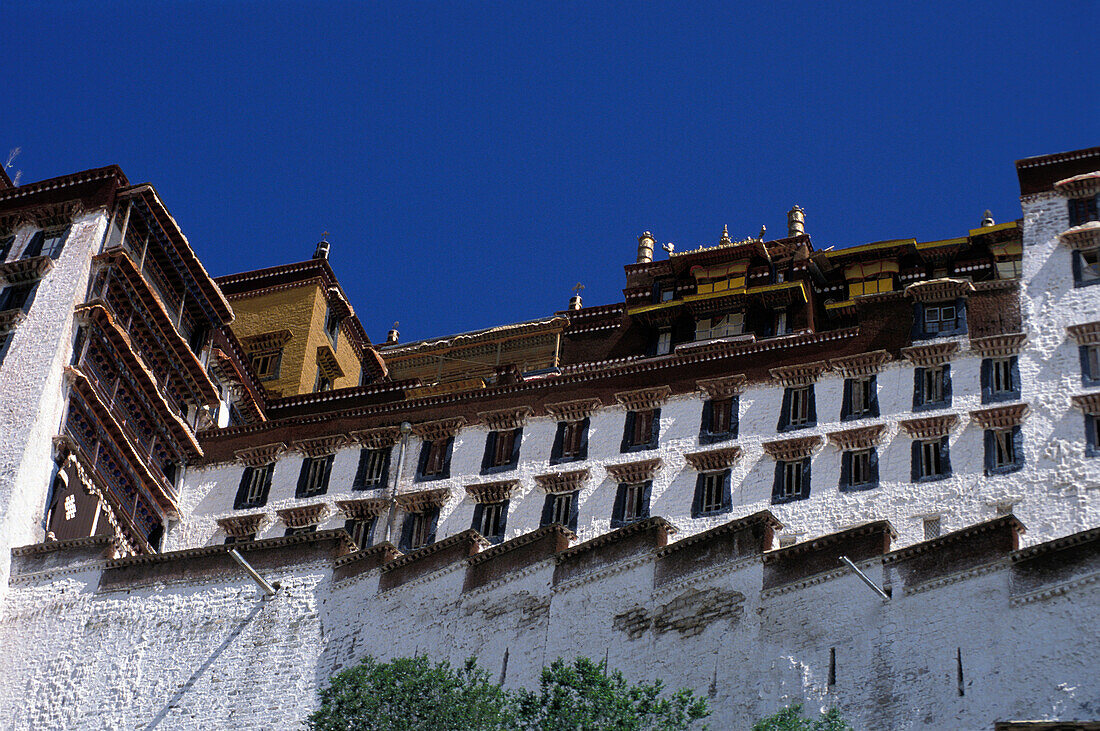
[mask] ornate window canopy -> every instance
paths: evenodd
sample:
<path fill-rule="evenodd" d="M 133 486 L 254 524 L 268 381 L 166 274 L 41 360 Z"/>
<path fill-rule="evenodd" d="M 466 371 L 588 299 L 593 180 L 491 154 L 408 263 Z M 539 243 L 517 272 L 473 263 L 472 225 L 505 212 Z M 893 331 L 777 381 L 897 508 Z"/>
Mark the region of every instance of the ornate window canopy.
<path fill-rule="evenodd" d="M 621 483 L 637 483 L 652 480 L 656 473 L 662 467 L 662 460 L 657 458 L 606 466 L 607 473 L 614 480 Z"/>
<path fill-rule="evenodd" d="M 1059 238 L 1062 243 L 1075 250 L 1090 249 L 1100 246 L 1100 221 L 1090 221 L 1073 227 L 1060 234 Z"/>
<path fill-rule="evenodd" d="M 885 364 L 892 359 L 888 351 L 879 350 L 840 358 L 828 360 L 829 368 L 838 372 L 845 377 L 856 377 L 872 375 L 879 372 Z"/>
<path fill-rule="evenodd" d="M 326 344 L 317 347 L 317 362 L 318 366 L 326 377 L 332 380 L 345 376 L 331 347 Z"/>
<path fill-rule="evenodd" d="M 355 519 L 367 519 L 378 516 L 385 512 L 388 508 L 390 503 L 388 499 L 384 498 L 366 498 L 368 499 L 345 500 L 337 500 L 336 503 L 339 508 L 348 518 Z"/>
<path fill-rule="evenodd" d="M 450 488 L 437 488 L 439 489 L 426 490 L 396 495 L 397 504 L 404 512 L 422 512 L 427 509 L 442 507 L 450 497 Z"/>
<path fill-rule="evenodd" d="M 824 444 L 824 439 L 820 434 L 802 437 L 766 442 L 761 445 L 766 454 L 778 461 L 791 461 L 808 458 Z"/>
<path fill-rule="evenodd" d="M 1057 181 L 1052 185 L 1058 193 L 1067 198 L 1085 198 L 1100 194 L 1100 171 L 1092 171 Z"/>
<path fill-rule="evenodd" d="M 526 423 L 526 419 L 533 414 L 533 409 L 529 406 L 523 406 L 512 408 L 477 413 L 479 419 L 487 425 L 490 430 L 497 431 L 510 430 L 520 428 Z"/>
<path fill-rule="evenodd" d="M 229 536 L 237 538 L 245 537 L 253 535 L 257 533 L 266 520 L 267 516 L 265 513 L 255 513 L 257 514 L 238 515 L 222 518 L 217 521 L 222 530 Z"/>
<path fill-rule="evenodd" d="M 328 511 L 328 506 L 323 503 L 314 504 L 278 510 L 275 512 L 287 527 L 298 528 L 317 525 L 323 521 Z"/>
<path fill-rule="evenodd" d="M 1025 417 L 1029 412 L 1029 406 L 1025 404 L 1013 404 L 972 411 L 970 413 L 971 419 L 983 429 L 1001 429 L 1020 425 Z"/>
<path fill-rule="evenodd" d="M 637 411 L 655 409 L 661 406 L 671 395 L 671 388 L 667 385 L 656 387 L 616 393 L 615 397 L 616 401 L 631 411 Z"/>
<path fill-rule="evenodd" d="M 975 290 L 973 284 L 967 280 L 950 278 L 940 278 L 911 284 L 904 288 L 905 295 L 918 302 L 925 303 L 936 303 L 966 297 Z"/>
<path fill-rule="evenodd" d="M 946 364 L 954 354 L 959 351 L 959 343 L 952 341 L 904 348 L 900 351 L 904 357 L 915 365 L 925 367 L 932 367 Z"/>
<path fill-rule="evenodd" d="M 736 374 L 728 377 L 696 380 L 699 389 L 704 392 L 712 399 L 722 399 L 729 398 L 742 393 L 748 380 L 744 374 Z"/>
<path fill-rule="evenodd" d="M 878 424 L 834 432 L 830 432 L 827 436 L 830 442 L 840 451 L 847 451 L 857 449 L 867 449 L 879 445 L 886 431 L 886 425 Z"/>
<path fill-rule="evenodd" d="M 341 434 L 300 440 L 293 442 L 294 449 L 308 457 L 314 458 L 326 456 L 333 454 L 339 449 L 347 444 L 348 440 L 347 436 Z"/>
<path fill-rule="evenodd" d="M 823 360 L 815 362 L 785 366 L 770 369 L 770 373 L 773 379 L 779 384 L 786 387 L 803 386 L 814 383 L 821 374 L 826 370 L 827 366 Z"/>
<path fill-rule="evenodd" d="M 356 443 L 370 449 L 381 449 L 392 446 L 398 442 L 401 436 L 401 432 L 399 426 L 388 426 L 354 431 L 348 436 Z"/>
<path fill-rule="evenodd" d="M 34 256 L 0 263 L 0 279 L 7 284 L 16 284 L 33 281 L 40 279 L 50 272 L 54 263 L 53 258 L 47 255 Z"/>
<path fill-rule="evenodd" d="M 938 416 L 926 417 L 900 421 L 899 426 L 908 436 L 914 439 L 927 439 L 946 436 L 959 424 L 959 417 L 955 414 L 947 414 Z"/>
<path fill-rule="evenodd" d="M 286 443 L 278 442 L 236 451 L 235 455 L 238 460 L 251 467 L 261 467 L 276 461 L 284 454 L 288 451 Z"/>
<path fill-rule="evenodd" d="M 1100 322 L 1093 322 L 1073 325 L 1066 328 L 1068 334 L 1076 341 L 1078 345 L 1100 345 Z"/>
<path fill-rule="evenodd" d="M 692 468 L 698 471 L 711 471 L 720 470 L 732 467 L 742 457 L 742 449 L 737 446 L 728 447 L 684 454 L 685 459 Z"/>
<path fill-rule="evenodd" d="M 971 350 L 983 357 L 1001 357 L 1019 354 L 1027 340 L 1026 333 L 1010 333 L 972 339 L 970 342 Z"/>
<path fill-rule="evenodd" d="M 561 421 L 580 421 L 590 416 L 603 406 L 602 401 L 598 398 L 587 398 L 576 400 L 553 403 L 546 403 L 545 408 L 550 415 Z"/>
<path fill-rule="evenodd" d="M 589 469 L 584 469 L 537 475 L 533 478 L 537 485 L 547 493 L 556 494 L 576 491 L 580 489 L 589 477 Z"/>
<path fill-rule="evenodd" d="M 426 441 L 435 441 L 439 439 L 454 437 L 466 422 L 464 417 L 453 418 L 421 423 L 413 425 L 412 433 Z"/>
<path fill-rule="evenodd" d="M 241 344 L 244 349 L 250 353 L 254 352 L 278 350 L 284 347 L 287 342 L 292 338 L 292 332 L 288 329 L 281 329 L 283 330 L 272 331 L 251 336 L 241 339 Z"/>
<path fill-rule="evenodd" d="M 467 492 L 476 503 L 498 503 L 509 499 L 520 481 L 516 479 L 484 483 L 468 484 L 465 488 Z"/>
<path fill-rule="evenodd" d="M 1073 396 L 1071 399 L 1074 405 L 1088 415 L 1100 415 L 1100 393 L 1091 393 Z"/>

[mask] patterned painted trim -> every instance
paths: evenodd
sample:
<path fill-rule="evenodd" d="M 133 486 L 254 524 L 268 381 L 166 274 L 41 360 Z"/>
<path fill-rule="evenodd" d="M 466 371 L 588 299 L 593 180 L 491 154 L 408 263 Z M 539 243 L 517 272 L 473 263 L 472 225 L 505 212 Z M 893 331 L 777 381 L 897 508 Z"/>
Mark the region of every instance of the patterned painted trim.
<path fill-rule="evenodd" d="M 261 351 L 278 350 L 291 340 L 292 336 L 292 332 L 288 329 L 273 331 L 247 337 L 241 339 L 241 345 L 249 353 Z"/>
<path fill-rule="evenodd" d="M 50 256 L 43 255 L 0 263 L 0 279 L 9 284 L 15 284 L 37 280 L 42 278 L 52 270 L 54 262 Z"/>
<path fill-rule="evenodd" d="M 453 418 L 429 422 L 425 422 L 413 425 L 412 432 L 417 436 L 426 441 L 435 441 L 439 439 L 454 437 L 466 422 L 464 417 Z"/>
<path fill-rule="evenodd" d="M 324 502 L 310 505 L 276 510 L 276 513 L 284 524 L 289 527 L 296 528 L 318 525 L 324 520 L 328 512 L 328 505 Z"/>
<path fill-rule="evenodd" d="M 1003 559 L 958 572 L 942 576 L 917 584 L 904 586 L 903 595 L 908 596 L 921 593 L 980 576 L 986 575 L 1005 568 L 1008 563 Z"/>
<path fill-rule="evenodd" d="M 671 388 L 666 385 L 653 388 L 648 388 L 616 393 L 615 398 L 617 402 L 629 410 L 636 411 L 654 409 L 660 407 L 671 395 Z"/>
<path fill-rule="evenodd" d="M 450 497 L 451 492 L 449 488 L 439 488 L 426 490 L 396 495 L 397 506 L 408 513 L 421 512 L 428 508 L 442 507 Z"/>
<path fill-rule="evenodd" d="M 981 357 L 1000 357 L 1018 355 L 1022 350 L 1027 340 L 1026 333 L 1010 333 L 972 339 L 970 343 L 970 349 Z"/>
<path fill-rule="evenodd" d="M 1075 340 L 1078 345 L 1100 345 L 1100 322 L 1089 322 L 1068 326 L 1066 329 L 1069 336 Z"/>
<path fill-rule="evenodd" d="M 570 401 L 546 404 L 545 409 L 552 416 L 562 421 L 581 421 L 596 412 L 603 404 L 599 398 L 589 398 Z"/>
<path fill-rule="evenodd" d="M 941 302 L 968 296 L 974 290 L 974 286 L 967 280 L 947 278 L 941 278 L 914 283 L 904 288 L 904 294 L 918 302 L 927 303 Z"/>
<path fill-rule="evenodd" d="M 251 467 L 261 467 L 276 461 L 284 454 L 288 451 L 287 444 L 280 442 L 235 451 L 235 455 L 238 460 Z"/>
<path fill-rule="evenodd" d="M 348 443 L 347 435 L 341 434 L 294 441 L 293 448 L 297 451 L 308 457 L 313 458 L 323 457 L 333 454 Z"/>
<path fill-rule="evenodd" d="M 350 439 L 364 447 L 370 449 L 381 449 L 395 445 L 399 441 L 401 434 L 400 428 L 395 426 L 353 431 L 349 435 Z"/>
<path fill-rule="evenodd" d="M 1100 194 L 1100 171 L 1093 171 L 1057 181 L 1053 185 L 1054 189 L 1062 196 L 1068 198 L 1085 198 Z"/>
<path fill-rule="evenodd" d="M 879 372 L 885 364 L 891 360 L 890 354 L 884 349 L 837 359 L 830 359 L 828 363 L 830 369 L 838 372 L 845 377 L 855 377 L 871 375 Z"/>
<path fill-rule="evenodd" d="M 348 518 L 355 519 L 365 519 L 378 516 L 387 510 L 390 504 L 390 500 L 386 498 L 379 497 L 375 498 L 369 498 L 349 500 L 337 500 L 336 504 L 339 508 Z"/>
<path fill-rule="evenodd" d="M 237 537 L 251 536 L 257 533 L 269 516 L 264 513 L 252 514 L 226 517 L 218 520 L 217 523 L 228 536 Z"/>
<path fill-rule="evenodd" d="M 1083 224 L 1070 228 L 1058 236 L 1059 240 L 1072 249 L 1076 250 L 1091 249 L 1100 246 L 1100 222 L 1090 221 Z"/>
<path fill-rule="evenodd" d="M 821 584 L 835 579 L 855 574 L 846 566 L 813 575 L 792 583 L 762 591 L 760 595 L 761 600 L 765 600 L 798 590 Z M 877 564 L 877 559 L 870 559 L 856 564 L 862 571 Z M 887 599 L 879 599 L 883 602 L 889 601 Z"/>
<path fill-rule="evenodd" d="M 1018 606 L 1061 596 L 1073 590 L 1100 582 L 1100 571 L 1058 585 L 1015 597 L 1010 598 L 1010 606 Z"/>
<path fill-rule="evenodd" d="M 1082 412 L 1088 415 L 1100 415 L 1100 393 L 1091 393 L 1072 396 L 1071 400 L 1075 407 L 1079 408 Z"/>
<path fill-rule="evenodd" d="M 704 392 L 712 399 L 722 399 L 741 394 L 745 387 L 747 378 L 743 373 L 721 378 L 696 380 L 696 383 L 700 390 Z"/>

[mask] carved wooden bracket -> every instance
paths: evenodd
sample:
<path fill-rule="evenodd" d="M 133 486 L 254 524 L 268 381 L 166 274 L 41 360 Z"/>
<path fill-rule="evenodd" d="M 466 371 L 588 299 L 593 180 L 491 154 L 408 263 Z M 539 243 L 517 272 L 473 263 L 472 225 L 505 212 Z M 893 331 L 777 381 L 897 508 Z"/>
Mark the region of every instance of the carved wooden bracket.
<path fill-rule="evenodd" d="M 911 284 L 904 288 L 904 294 L 918 302 L 927 303 L 943 302 L 965 297 L 974 291 L 974 285 L 965 279 L 941 278 Z"/>
<path fill-rule="evenodd" d="M 494 431 L 509 430 L 520 428 L 526 423 L 526 419 L 533 414 L 533 409 L 528 405 L 519 407 L 478 413 L 478 418 Z"/>
<path fill-rule="evenodd" d="M 299 440 L 293 443 L 293 448 L 307 457 L 314 458 L 326 456 L 333 454 L 339 449 L 347 444 L 349 440 L 347 435 L 340 434 L 328 436 Z"/>
<path fill-rule="evenodd" d="M 1029 412 L 1029 406 L 1025 404 L 1011 404 L 1013 405 L 1000 406 L 972 411 L 970 413 L 971 419 L 984 429 L 1003 429 L 1020 425 L 1025 417 Z"/>
<path fill-rule="evenodd" d="M 662 467 L 662 461 L 659 457 L 640 461 L 606 466 L 607 473 L 614 480 L 621 483 L 637 483 L 652 480 L 656 473 Z"/>
<path fill-rule="evenodd" d="M 5 236 L 9 235 L 29 220 L 25 212 L 20 211 L 8 214 L 0 215 L 0 235 Z"/>
<path fill-rule="evenodd" d="M 1009 333 L 977 338 L 970 340 L 971 350 L 983 357 L 1004 357 L 1019 354 L 1027 340 L 1026 333 Z"/>
<path fill-rule="evenodd" d="M 261 467 L 276 461 L 284 454 L 288 451 L 286 443 L 278 442 L 236 451 L 235 454 L 236 459 L 251 467 Z"/>
<path fill-rule="evenodd" d="M 217 521 L 219 525 L 227 535 L 238 538 L 250 536 L 256 534 L 265 521 L 268 516 L 264 513 L 256 513 L 258 514 L 238 515 L 222 518 Z"/>
<path fill-rule="evenodd" d="M 959 417 L 955 414 L 944 415 L 918 418 L 900 421 L 899 426 L 908 436 L 914 439 L 928 439 L 946 436 L 959 424 Z"/>
<path fill-rule="evenodd" d="M 927 367 L 939 366 L 947 363 L 953 355 L 959 351 L 959 342 L 951 341 L 924 345 L 908 347 L 901 350 L 903 357 L 918 366 Z"/>
<path fill-rule="evenodd" d="M 50 272 L 55 262 L 50 256 L 41 255 L 33 257 L 26 258 L 0 263 L 0 279 L 9 284 L 16 284 L 24 282 L 37 281 Z"/>
<path fill-rule="evenodd" d="M 277 510 L 276 513 L 286 526 L 296 528 L 312 526 L 320 524 L 327 515 L 328 507 L 324 502 L 315 504 Z"/>
<path fill-rule="evenodd" d="M 69 225 L 83 210 L 83 205 L 81 201 L 77 200 L 36 207 L 25 215 L 39 228 L 44 229 Z"/>
<path fill-rule="evenodd" d="M 1100 415 L 1100 393 L 1091 393 L 1073 396 L 1071 399 L 1075 407 L 1079 408 L 1084 413 L 1090 415 Z"/>
<path fill-rule="evenodd" d="M 346 500 L 337 500 L 336 503 L 340 510 L 350 519 L 367 519 L 381 515 L 388 509 L 390 503 L 388 498 L 373 498 Z"/>
<path fill-rule="evenodd" d="M 879 372 L 885 364 L 891 360 L 890 354 L 883 349 L 851 356 L 829 360 L 829 368 L 838 372 L 845 377 L 858 377 L 871 375 Z"/>
<path fill-rule="evenodd" d="M 451 493 L 449 488 L 434 489 L 402 494 L 396 496 L 397 505 L 404 511 L 409 513 L 422 512 L 427 509 L 441 507 L 447 502 Z"/>
<path fill-rule="evenodd" d="M 1083 198 L 1090 197 L 1100 194 L 1100 170 L 1077 175 L 1058 181 L 1053 184 L 1054 189 L 1061 195 L 1067 198 Z"/>
<path fill-rule="evenodd" d="M 824 444 L 824 439 L 820 434 L 802 437 L 766 442 L 761 445 L 766 454 L 778 461 L 790 461 L 808 458 Z"/>
<path fill-rule="evenodd" d="M 1100 221 L 1090 221 L 1068 229 L 1059 236 L 1060 241 L 1071 249 L 1078 250 L 1089 249 L 1100 246 Z"/>
<path fill-rule="evenodd" d="M 476 503 L 498 503 L 509 499 L 520 481 L 516 479 L 484 483 L 470 484 L 465 487 L 466 491 Z"/>
<path fill-rule="evenodd" d="M 709 471 L 720 470 L 732 467 L 742 457 L 742 449 L 737 446 L 683 454 L 685 458 L 692 468 L 698 471 Z"/>
<path fill-rule="evenodd" d="M 326 377 L 332 380 L 343 377 L 345 375 L 338 361 L 332 348 L 326 344 L 317 347 L 317 364 Z"/>
<path fill-rule="evenodd" d="M 542 475 L 536 475 L 534 479 L 537 485 L 547 493 L 556 494 L 572 492 L 580 489 L 590 476 L 588 468 L 577 470 L 551 473 Z"/>
<path fill-rule="evenodd" d="M 426 441 L 435 441 L 440 439 L 454 437 L 466 422 L 464 417 L 453 418 L 429 422 L 425 422 L 413 425 L 412 432 L 415 435 Z"/>
<path fill-rule="evenodd" d="M 840 451 L 846 451 L 856 449 L 866 449 L 879 445 L 886 431 L 886 425 L 878 424 L 827 433 L 828 440 Z"/>
<path fill-rule="evenodd" d="M 561 421 L 580 421 L 591 416 L 603 405 L 599 398 L 588 398 L 570 401 L 546 404 L 545 409 L 553 417 Z"/>
<path fill-rule="evenodd" d="M 278 350 L 284 347 L 287 342 L 292 338 L 292 332 L 288 329 L 281 329 L 247 337 L 241 339 L 241 345 L 248 353 Z"/>
<path fill-rule="evenodd" d="M 814 383 L 826 369 L 828 365 L 823 361 L 778 367 L 770 369 L 771 376 L 778 384 L 786 387 L 803 386 Z"/>
<path fill-rule="evenodd" d="M 395 445 L 400 440 L 401 432 L 399 426 L 389 426 L 355 431 L 349 434 L 351 440 L 369 449 L 381 449 Z"/>
<path fill-rule="evenodd" d="M 615 397 L 616 401 L 631 411 L 649 410 L 659 408 L 671 395 L 671 388 L 666 385 L 657 387 L 616 393 Z"/>
<path fill-rule="evenodd" d="M 1068 334 L 1076 341 L 1078 345 L 1100 345 L 1100 322 L 1093 322 L 1069 326 L 1066 329 Z"/>
<path fill-rule="evenodd" d="M 704 392 L 712 399 L 722 399 L 729 398 L 742 393 L 747 382 L 747 378 L 743 373 L 721 378 L 696 380 L 697 387 Z"/>

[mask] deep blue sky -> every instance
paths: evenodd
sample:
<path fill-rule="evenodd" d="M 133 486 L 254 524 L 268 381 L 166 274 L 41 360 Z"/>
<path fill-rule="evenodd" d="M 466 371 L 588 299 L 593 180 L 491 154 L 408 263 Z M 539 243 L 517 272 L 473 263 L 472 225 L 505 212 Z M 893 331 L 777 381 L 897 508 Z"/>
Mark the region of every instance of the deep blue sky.
<path fill-rule="evenodd" d="M 785 210 L 799 202 L 817 249 L 907 236 L 925 240 L 963 235 L 989 207 L 999 223 L 1020 216 L 1013 163 L 1018 158 L 1100 144 L 1096 83 L 1100 60 L 1094 36 L 1100 10 L 1096 1 L 966 3 L 931 0 L 919 3 L 712 3 L 498 3 L 167 3 L 155 12 L 138 3 L 2 3 L 0 22 L 7 32 L 0 152 L 22 147 L 13 169 L 27 182 L 116 162 L 134 182 L 152 181 L 213 275 L 309 258 L 322 231 L 329 231 L 333 264 L 371 338 L 378 342 L 396 319 L 405 341 L 544 316 L 565 307 L 573 285 L 583 281 L 586 305 L 621 301 L 622 265 L 633 261 L 638 233 L 647 229 L 682 250 L 716 242 L 725 223 L 735 239 L 769 228 L 770 238 L 785 235 Z"/>

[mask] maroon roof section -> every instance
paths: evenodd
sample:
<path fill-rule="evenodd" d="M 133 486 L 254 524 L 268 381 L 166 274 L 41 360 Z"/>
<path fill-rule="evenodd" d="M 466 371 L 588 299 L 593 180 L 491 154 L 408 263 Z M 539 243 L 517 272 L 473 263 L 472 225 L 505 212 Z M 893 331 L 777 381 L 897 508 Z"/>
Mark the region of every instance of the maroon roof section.
<path fill-rule="evenodd" d="M 2 166 L 0 166 L 0 189 L 5 189 L 15 187 L 12 181 Z"/>
<path fill-rule="evenodd" d="M 80 201 L 86 210 L 112 204 L 117 189 L 130 183 L 117 164 L 16 186 L 0 187 L 0 214 L 7 215 L 44 206 L 75 201 Z"/>
<path fill-rule="evenodd" d="M 1100 170 L 1100 146 L 1085 149 L 1027 158 L 1016 161 L 1016 167 L 1020 185 L 1021 196 L 1052 190 L 1054 182 L 1080 174 Z"/>

